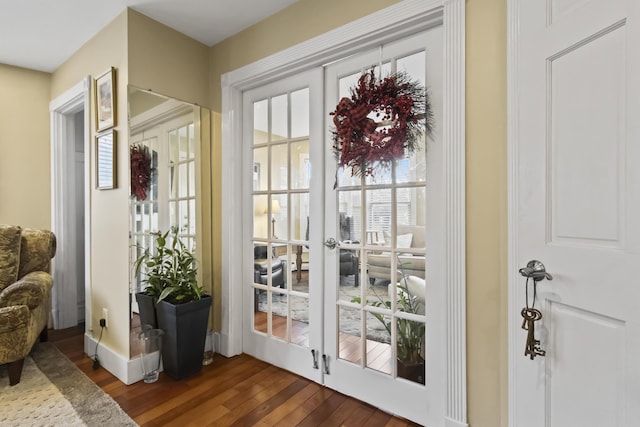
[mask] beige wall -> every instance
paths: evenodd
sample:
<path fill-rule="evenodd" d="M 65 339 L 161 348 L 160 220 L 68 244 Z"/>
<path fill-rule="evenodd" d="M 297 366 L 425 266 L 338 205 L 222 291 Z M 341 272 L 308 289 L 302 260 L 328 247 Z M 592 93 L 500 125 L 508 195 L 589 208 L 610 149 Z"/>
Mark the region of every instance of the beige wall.
<path fill-rule="evenodd" d="M 128 205 L 129 185 L 128 164 L 127 99 L 126 95 L 128 70 L 127 57 L 127 13 L 123 12 L 80 49 L 53 73 L 51 94 L 54 98 L 75 85 L 88 75 L 95 78 L 112 66 L 116 68 L 117 126 L 117 188 L 112 190 L 96 190 L 95 183 L 94 143 L 90 144 L 91 172 L 90 198 L 91 208 L 91 262 L 92 317 L 87 327 L 99 332 L 99 320 L 102 316 L 102 308 L 109 309 L 109 324 L 102 337 L 102 343 L 117 353 L 127 357 L 129 353 L 128 240 Z M 92 143 L 95 136 L 95 118 L 92 112 L 91 121 Z"/>
<path fill-rule="evenodd" d="M 481 1 L 467 1 L 466 68 L 466 126 L 467 192 L 467 318 L 469 419 L 473 427 L 507 426 L 507 402 L 507 232 L 506 81 L 506 0 L 485 0 Z"/>
<path fill-rule="evenodd" d="M 466 13 L 467 105 L 467 268 L 468 416 L 471 427 L 494 427 L 506 425 L 507 356 L 506 217 L 506 0 L 468 1 Z M 221 75 L 397 2 L 392 0 L 380 1 L 301 0 L 294 5 L 211 48 L 210 52 L 212 104 L 216 113 L 221 111 Z M 214 187 L 214 264 L 219 266 L 220 234 L 220 187 Z M 218 159 L 220 155 L 220 114 L 215 114 L 214 151 Z M 220 180 L 218 163 L 214 163 L 214 180 Z M 219 327 L 219 309 L 216 323 Z M 220 283 L 219 272 L 215 279 Z M 219 292 L 215 297 L 219 303 Z"/>
<path fill-rule="evenodd" d="M 209 72 L 208 47 L 172 29 L 129 8 L 128 40 L 129 84 L 142 89 L 150 89 L 154 92 L 180 100 L 210 108 L 209 85 Z"/>
<path fill-rule="evenodd" d="M 30 228 L 51 228 L 50 177 L 50 143 L 49 96 L 51 81 L 51 74 L 0 64 L 0 223 L 14 224 Z"/>

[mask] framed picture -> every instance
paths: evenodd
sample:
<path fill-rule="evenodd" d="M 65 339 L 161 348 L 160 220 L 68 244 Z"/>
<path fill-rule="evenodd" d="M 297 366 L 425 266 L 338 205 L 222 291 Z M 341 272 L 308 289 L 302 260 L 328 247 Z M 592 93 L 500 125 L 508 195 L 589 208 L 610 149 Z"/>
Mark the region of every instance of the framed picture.
<path fill-rule="evenodd" d="M 117 185 L 116 177 L 117 173 L 116 162 L 116 130 L 112 130 L 96 136 L 96 145 L 95 149 L 96 155 L 96 189 L 114 189 Z"/>
<path fill-rule="evenodd" d="M 115 68 L 113 67 L 95 79 L 95 100 L 96 122 L 96 130 L 99 132 L 110 128 L 116 125 L 116 103 Z"/>

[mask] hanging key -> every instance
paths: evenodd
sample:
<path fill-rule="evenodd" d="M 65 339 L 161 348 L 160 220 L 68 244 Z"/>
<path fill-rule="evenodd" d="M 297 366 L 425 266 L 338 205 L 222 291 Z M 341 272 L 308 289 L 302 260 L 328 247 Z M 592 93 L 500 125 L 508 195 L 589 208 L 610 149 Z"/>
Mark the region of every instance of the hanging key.
<path fill-rule="evenodd" d="M 525 350 L 525 356 L 529 356 L 532 361 L 537 356 L 545 356 L 546 352 L 540 348 L 540 340 L 535 339 L 535 322 L 540 320 L 542 317 L 542 313 L 538 310 L 534 308 L 525 308 L 522 309 L 521 314 L 523 318 L 522 329 L 526 330 L 528 331 Z"/>

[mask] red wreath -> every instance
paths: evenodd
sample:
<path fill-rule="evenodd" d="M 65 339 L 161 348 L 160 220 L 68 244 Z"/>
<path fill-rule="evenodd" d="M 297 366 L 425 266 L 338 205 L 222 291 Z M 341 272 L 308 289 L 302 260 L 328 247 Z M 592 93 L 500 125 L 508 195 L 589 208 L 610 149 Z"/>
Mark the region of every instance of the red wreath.
<path fill-rule="evenodd" d="M 406 74 L 400 73 L 392 75 L 381 80 L 376 80 L 373 69 L 361 75 L 355 88 L 351 88 L 351 98 L 343 97 L 332 114 L 335 128 L 333 132 L 333 149 L 338 161 L 339 166 L 352 168 L 352 175 L 359 176 L 373 175 L 373 166 L 376 162 L 381 166 L 389 166 L 393 160 L 402 158 L 415 150 L 418 140 L 423 133 L 431 131 L 431 114 L 429 102 L 425 89 L 421 84 L 410 80 Z"/>
<path fill-rule="evenodd" d="M 131 192 L 137 199 L 142 201 L 146 200 L 148 191 L 150 184 L 152 168 L 151 167 L 151 160 L 147 146 L 133 145 L 130 149 L 131 186 Z"/>

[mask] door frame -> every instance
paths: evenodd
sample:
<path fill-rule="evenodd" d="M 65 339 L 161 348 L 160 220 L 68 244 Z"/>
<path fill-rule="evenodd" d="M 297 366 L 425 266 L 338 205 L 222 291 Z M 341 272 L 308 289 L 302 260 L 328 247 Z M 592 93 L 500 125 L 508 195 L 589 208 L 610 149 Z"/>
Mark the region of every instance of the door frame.
<path fill-rule="evenodd" d="M 243 209 L 242 186 L 242 95 L 244 91 L 310 68 L 322 65 L 374 46 L 388 40 L 398 39 L 437 25 L 443 25 L 445 69 L 443 93 L 444 97 L 443 138 L 446 204 L 445 233 L 447 264 L 445 268 L 446 294 L 446 351 L 447 359 L 445 411 L 445 423 L 449 426 L 467 426 L 466 353 L 466 264 L 465 191 L 465 0 L 405 0 L 382 10 L 228 73 L 222 75 L 222 150 L 221 159 L 222 193 L 221 204 L 226 207 L 222 212 L 222 282 L 221 296 L 222 320 L 218 351 L 226 357 L 242 353 L 243 304 L 242 291 L 243 272 L 246 262 L 242 257 L 243 244 L 249 237 L 243 235 L 242 215 Z"/>
<path fill-rule="evenodd" d="M 76 236 L 73 225 L 76 221 L 75 211 L 65 197 L 68 183 L 75 180 L 73 164 L 75 156 L 74 144 L 68 144 L 68 141 L 75 141 L 76 136 L 73 128 L 75 112 L 84 111 L 84 131 L 83 137 L 84 157 L 84 207 L 84 240 L 85 244 L 84 259 L 84 279 L 85 299 L 84 303 L 85 319 L 91 319 L 91 305 L 85 301 L 91 301 L 90 270 L 91 249 L 90 182 L 90 137 L 91 131 L 90 110 L 91 76 L 87 76 L 77 84 L 50 102 L 51 138 L 51 228 L 58 240 L 58 250 L 56 256 L 52 261 L 52 269 L 55 286 L 52 291 L 52 313 L 55 330 L 78 325 L 77 283 L 65 280 L 65 276 L 77 269 L 77 263 L 73 255 L 76 251 Z"/>

